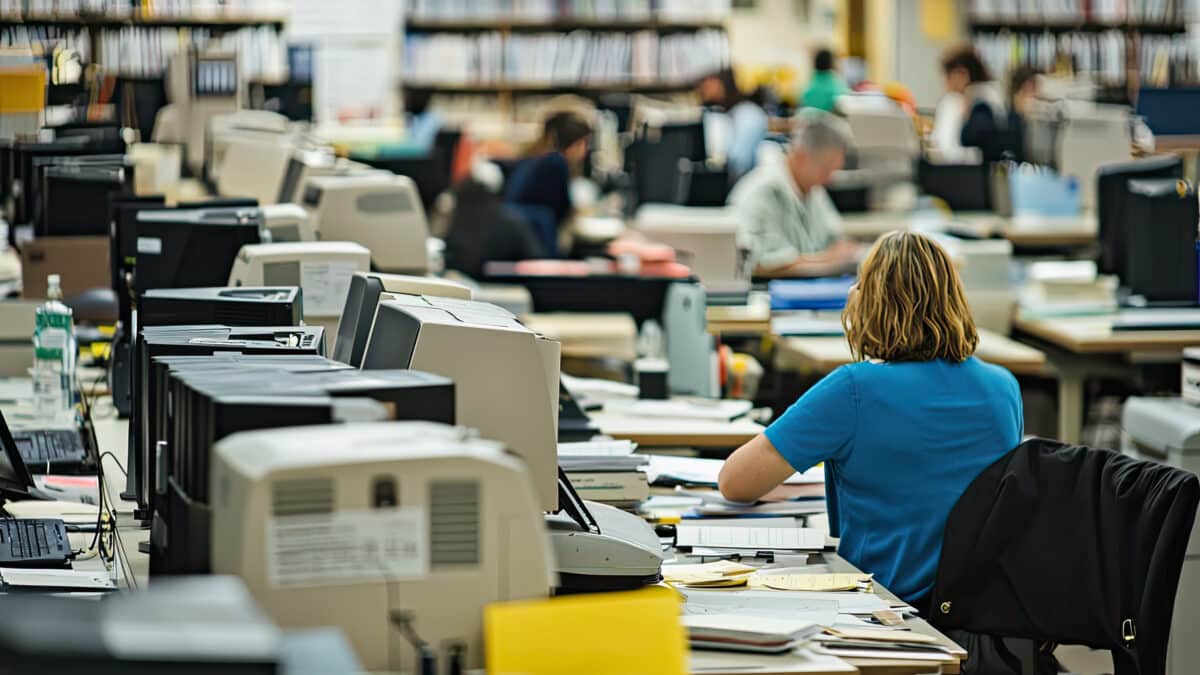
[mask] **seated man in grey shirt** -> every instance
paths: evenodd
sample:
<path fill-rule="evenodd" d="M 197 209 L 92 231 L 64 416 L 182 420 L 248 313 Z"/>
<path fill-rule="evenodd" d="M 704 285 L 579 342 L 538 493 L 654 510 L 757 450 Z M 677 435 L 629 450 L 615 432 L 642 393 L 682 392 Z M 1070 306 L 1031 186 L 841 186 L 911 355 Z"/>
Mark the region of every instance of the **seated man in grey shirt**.
<path fill-rule="evenodd" d="M 730 194 L 729 201 L 739 219 L 738 246 L 748 252 L 754 275 L 759 277 L 822 276 L 851 272 L 859 256 L 860 246 L 842 237 L 840 215 L 823 187 L 842 166 L 850 140 L 848 126 L 830 113 L 806 110 L 793 133 L 791 145 L 784 159 L 757 168 L 740 180 Z"/>

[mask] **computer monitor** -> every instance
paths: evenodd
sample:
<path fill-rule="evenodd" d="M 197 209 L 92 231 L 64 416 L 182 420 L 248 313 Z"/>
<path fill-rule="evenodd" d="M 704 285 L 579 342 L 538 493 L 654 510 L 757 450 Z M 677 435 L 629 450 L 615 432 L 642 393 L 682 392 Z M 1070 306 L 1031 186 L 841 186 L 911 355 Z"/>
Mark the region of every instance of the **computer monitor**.
<path fill-rule="evenodd" d="M 2 412 L 0 412 L 0 443 L 3 447 L 0 453 L 0 501 L 9 498 L 20 498 L 29 499 L 36 490 L 36 486 L 32 476 L 24 462 Z"/>
<path fill-rule="evenodd" d="M 261 213 L 255 208 L 143 210 L 137 214 L 135 290 L 139 293 L 152 288 L 175 288 L 225 286 L 235 258 L 243 245 L 260 243 Z"/>
<path fill-rule="evenodd" d="M 83 155 L 104 154 L 85 136 L 61 138 L 51 141 L 19 141 L 14 145 L 12 165 L 13 175 L 13 211 L 11 224 L 22 225 L 31 223 L 37 203 L 34 198 L 37 191 L 37 176 L 33 166 L 36 157 L 63 157 Z"/>
<path fill-rule="evenodd" d="M 301 289 L 295 286 L 272 287 L 149 289 L 139 298 L 139 322 L 140 326 L 220 324 L 238 326 L 299 325 L 304 317 Z"/>
<path fill-rule="evenodd" d="M 205 157 L 205 143 L 210 119 L 216 115 L 235 112 L 242 107 L 242 91 L 237 58 L 233 53 L 190 47 L 179 51 L 169 61 L 166 76 L 166 88 L 169 104 L 160 109 L 156 117 L 152 137 L 155 142 L 183 145 L 186 163 L 193 176 L 202 176 Z"/>
<path fill-rule="evenodd" d="M 133 178 L 131 168 L 78 165 L 60 165 L 48 167 L 44 170 L 40 226 L 34 227 L 39 236 L 108 236 L 110 228 L 108 218 L 109 202 L 114 197 L 130 193 Z"/>
<path fill-rule="evenodd" d="M 747 286 L 749 278 L 737 240 L 739 225 L 736 213 L 731 209 L 723 207 L 689 207 L 660 204 L 646 204 L 638 209 L 635 219 L 635 228 L 651 240 L 666 244 L 675 249 L 678 260 L 689 267 L 705 286 L 714 291 L 725 290 L 734 286 Z"/>
<path fill-rule="evenodd" d="M 1126 219 L 1126 206 L 1129 194 L 1128 183 L 1131 179 L 1152 178 L 1181 178 L 1183 174 L 1183 162 L 1179 156 L 1165 155 L 1141 159 L 1129 162 L 1109 164 L 1100 167 L 1097 172 L 1096 183 L 1097 213 L 1100 245 L 1099 268 L 1102 273 L 1123 277 L 1125 272 L 1122 260 L 1123 251 L 1127 246 L 1128 229 Z"/>
<path fill-rule="evenodd" d="M 1200 211 L 1195 190 L 1182 179 L 1159 178 L 1128 180 L 1125 207 L 1126 243 L 1120 252 L 1121 282 L 1137 303 L 1193 306 L 1197 305 L 1197 257 L 1195 244 Z"/>
<path fill-rule="evenodd" d="M 419 195 L 412 180 L 403 176 L 378 173 L 360 175 L 315 177 L 308 180 L 304 188 L 302 205 L 312 213 L 322 240 L 357 242 L 370 249 L 372 266 L 379 271 L 415 274 L 423 274 L 427 271 L 429 229 Z"/>
<path fill-rule="evenodd" d="M 348 292 L 337 330 L 333 356 L 334 360 L 361 368 L 363 355 L 379 301 L 389 293 L 398 294 L 421 295 L 472 300 L 472 291 L 468 287 L 444 279 L 365 272 L 355 272 L 351 279 Z"/>
<path fill-rule="evenodd" d="M 363 369 L 416 369 L 449 377 L 456 385 L 456 413 L 459 424 L 478 429 L 484 437 L 500 441 L 527 460 L 544 511 L 558 509 L 557 438 L 560 344 L 534 333 L 501 308 L 482 302 L 399 294 L 396 299 L 380 302 L 364 353 Z"/>
<path fill-rule="evenodd" d="M 266 110 L 241 109 L 233 112 L 215 115 L 210 119 L 206 137 L 205 172 L 209 182 L 217 186 L 218 193 L 236 196 L 255 196 L 262 203 L 274 203 L 290 151 L 297 141 L 287 117 L 275 112 Z M 222 176 L 227 169 L 234 171 L 229 176 Z M 235 150 L 235 156 L 229 157 L 229 150 Z"/>
<path fill-rule="evenodd" d="M 114 169 L 123 169 L 120 192 L 132 193 L 134 182 L 134 165 L 125 155 L 105 154 L 62 156 L 54 155 L 33 157 L 32 173 L 28 182 L 28 192 L 26 196 L 30 205 L 29 222 L 33 224 L 38 236 L 43 236 L 44 229 L 44 218 L 48 205 L 61 207 L 61 204 L 51 204 L 46 195 L 47 182 L 46 174 L 49 169 L 59 167 Z M 101 211 L 106 214 L 106 206 Z M 54 199 L 63 198 L 61 194 Z M 90 229 L 94 229 L 94 223 Z"/>

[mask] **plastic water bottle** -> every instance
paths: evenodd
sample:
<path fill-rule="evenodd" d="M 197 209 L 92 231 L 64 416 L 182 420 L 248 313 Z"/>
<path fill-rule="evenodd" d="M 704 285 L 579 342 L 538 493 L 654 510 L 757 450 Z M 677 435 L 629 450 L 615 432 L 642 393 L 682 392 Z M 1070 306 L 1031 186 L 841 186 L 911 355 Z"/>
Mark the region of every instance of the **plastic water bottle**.
<path fill-rule="evenodd" d="M 48 300 L 35 309 L 35 332 L 33 338 L 35 355 L 33 374 L 33 383 L 35 410 L 39 418 L 46 421 L 54 421 L 73 407 L 75 364 L 77 356 L 77 344 L 74 330 L 72 310 L 62 302 L 60 275 L 53 274 L 48 277 Z"/>

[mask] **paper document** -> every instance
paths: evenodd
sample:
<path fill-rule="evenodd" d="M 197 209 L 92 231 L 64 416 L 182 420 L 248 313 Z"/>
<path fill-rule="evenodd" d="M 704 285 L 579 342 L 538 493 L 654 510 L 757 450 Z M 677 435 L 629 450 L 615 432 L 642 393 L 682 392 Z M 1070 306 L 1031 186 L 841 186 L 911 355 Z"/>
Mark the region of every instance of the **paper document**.
<path fill-rule="evenodd" d="M 750 581 L 750 586 L 786 591 L 802 591 L 825 592 L 866 590 L 869 586 L 871 579 L 871 574 L 773 574 L 759 572 Z"/>
<path fill-rule="evenodd" d="M 610 441 L 596 441 L 565 443 L 558 443 L 558 457 L 571 456 L 585 456 L 589 457 L 604 456 L 626 456 L 632 454 L 637 446 L 629 440 L 612 440 Z"/>
<path fill-rule="evenodd" d="M 648 459 L 649 466 L 647 470 L 648 478 L 652 483 L 668 485 L 680 484 L 717 486 L 720 469 L 724 465 L 724 460 L 649 454 Z M 785 480 L 784 485 L 822 484 L 826 481 L 823 466 L 816 466 L 802 473 L 797 473 Z"/>
<path fill-rule="evenodd" d="M 680 547 L 698 547 L 736 549 L 755 551 L 786 550 L 820 550 L 824 548 L 826 536 L 823 531 L 810 528 L 764 528 L 718 527 L 699 525 L 681 525 L 677 528 L 676 545 Z"/>
<path fill-rule="evenodd" d="M 694 419 L 720 421 L 730 421 L 746 414 L 753 408 L 752 401 L 738 400 L 704 401 L 688 400 L 650 400 L 640 399 L 633 401 L 612 401 L 605 404 L 605 410 L 634 416 L 660 418 Z"/>

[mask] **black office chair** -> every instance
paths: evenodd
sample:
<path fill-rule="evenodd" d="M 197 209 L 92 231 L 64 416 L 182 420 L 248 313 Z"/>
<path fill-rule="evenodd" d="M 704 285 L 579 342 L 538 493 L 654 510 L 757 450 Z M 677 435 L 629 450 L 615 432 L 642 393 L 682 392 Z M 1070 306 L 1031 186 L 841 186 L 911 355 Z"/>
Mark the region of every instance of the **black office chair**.
<path fill-rule="evenodd" d="M 942 199 L 952 211 L 985 211 L 991 209 L 991 164 L 936 164 L 922 158 L 917 165 L 917 183 L 923 193 Z"/>
<path fill-rule="evenodd" d="M 635 139 L 626 150 L 626 171 L 633 177 L 634 193 L 637 204 L 654 203 L 677 203 L 681 159 L 693 162 L 702 162 L 707 158 L 702 121 L 684 123 L 666 123 L 655 129 L 643 128 L 639 138 Z"/>
<path fill-rule="evenodd" d="M 1116 675 L 1164 673 L 1175 596 L 1200 496 L 1200 482 L 1194 474 L 1156 463 L 1136 460 L 1121 454 L 1035 438 L 1022 444 L 979 474 L 961 497 L 948 517 L 935 585 L 928 603 L 929 621 L 972 651 L 963 673 L 1055 672 L 1050 654 L 1055 644 L 1078 644 L 1111 650 Z M 1010 639 L 1026 640 L 1024 649 L 1011 647 Z"/>
<path fill-rule="evenodd" d="M 729 171 L 724 166 L 712 167 L 703 161 L 695 161 L 681 158 L 678 163 L 677 189 L 674 202 L 685 206 L 708 207 L 717 207 L 725 205 L 731 186 Z"/>

